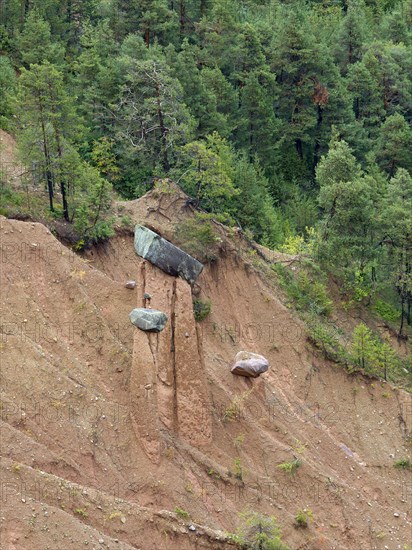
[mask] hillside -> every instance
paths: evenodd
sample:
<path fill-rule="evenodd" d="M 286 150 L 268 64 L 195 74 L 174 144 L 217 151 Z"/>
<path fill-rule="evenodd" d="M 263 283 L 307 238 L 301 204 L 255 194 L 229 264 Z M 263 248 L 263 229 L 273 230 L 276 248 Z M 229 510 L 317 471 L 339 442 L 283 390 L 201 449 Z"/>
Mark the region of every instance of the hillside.
<path fill-rule="evenodd" d="M 0 207 L 1 266 L 0 380 L 1 442 L 0 550 L 136 549 L 143 550 L 412 550 L 412 0 L 0 0 Z"/>
<path fill-rule="evenodd" d="M 410 543 L 412 530 L 410 471 L 394 468 L 395 462 L 409 455 L 412 424 L 412 396 L 386 382 L 353 374 L 326 360 L 309 343 L 304 325 L 286 304 L 275 278 L 269 278 L 250 261 L 248 240 L 219 224 L 220 240 L 217 260 L 207 264 L 193 290 L 185 281 L 169 276 L 135 254 L 131 229 L 118 230 L 115 236 L 79 255 L 60 243 L 43 224 L 1 218 L 2 260 L 2 397 L 2 550 L 105 548 L 170 550 L 235 548 L 228 538 L 242 523 L 239 513 L 249 510 L 276 516 L 286 543 L 296 549 L 403 549 Z M 128 215 L 132 224 L 141 223 L 173 241 L 176 227 L 192 215 L 184 194 L 175 189 L 173 193 L 150 192 L 138 200 L 117 204 L 119 215 Z M 151 306 L 165 311 L 175 321 L 161 333 L 149 336 L 130 325 L 128 312 L 143 305 L 143 292 L 152 295 Z M 264 355 L 271 362 L 269 372 L 254 380 L 233 376 L 229 371 L 237 352 L 244 349 Z M 193 320 L 192 289 L 198 299 L 211 301 L 211 314 L 201 322 Z M 306 529 L 293 526 L 296 513 L 309 508 L 313 515 Z M 293 477 L 277 466 L 297 459 L 301 462 Z M 134 291 L 124 287 L 130 278 L 138 282 Z"/>

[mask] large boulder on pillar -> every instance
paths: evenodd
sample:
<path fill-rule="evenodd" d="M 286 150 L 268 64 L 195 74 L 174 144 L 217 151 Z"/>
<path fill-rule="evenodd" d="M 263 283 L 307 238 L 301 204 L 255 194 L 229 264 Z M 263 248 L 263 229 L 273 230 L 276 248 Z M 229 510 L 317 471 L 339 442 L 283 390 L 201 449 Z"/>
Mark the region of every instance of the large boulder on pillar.
<path fill-rule="evenodd" d="M 203 269 L 203 265 L 197 260 L 157 234 L 144 226 L 135 225 L 135 233 L 134 246 L 137 254 L 150 262 L 168 274 L 174 276 L 180 276 L 192 285 L 195 282 Z"/>
<path fill-rule="evenodd" d="M 144 331 L 149 332 L 161 332 L 165 327 L 168 319 L 167 315 L 163 312 L 156 310 L 144 308 L 134 308 L 129 315 L 129 317 L 133 325 Z"/>
<path fill-rule="evenodd" d="M 245 351 L 241 351 L 236 355 L 235 359 L 235 363 L 231 370 L 232 374 L 238 375 L 240 376 L 257 378 L 261 374 L 267 371 L 269 367 L 269 364 L 266 358 L 260 355 L 250 352 Z"/>

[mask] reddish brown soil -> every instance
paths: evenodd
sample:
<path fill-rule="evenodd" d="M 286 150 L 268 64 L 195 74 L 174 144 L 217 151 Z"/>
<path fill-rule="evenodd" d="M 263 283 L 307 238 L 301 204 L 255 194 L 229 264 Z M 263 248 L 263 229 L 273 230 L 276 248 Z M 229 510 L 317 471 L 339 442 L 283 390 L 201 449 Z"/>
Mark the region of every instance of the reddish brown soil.
<path fill-rule="evenodd" d="M 211 299 L 212 313 L 202 322 L 194 323 L 189 285 L 165 274 L 134 255 L 132 234 L 125 232 L 80 258 L 59 243 L 44 225 L 1 218 L 2 260 L 1 446 L 2 450 L 1 543 L 2 550 L 106 548 L 184 550 L 194 548 L 233 548 L 224 537 L 241 523 L 238 513 L 249 510 L 275 515 L 282 528 L 284 540 L 295 549 L 403 549 L 412 539 L 412 473 L 394 468 L 394 461 L 411 455 L 406 440 L 412 429 L 412 396 L 385 383 L 352 376 L 318 357 L 307 342 L 302 324 L 283 303 L 274 283 L 269 283 L 237 253 L 235 239 L 226 243 L 220 259 L 200 275 L 201 299 Z M 184 198 L 157 198 L 152 193 L 136 202 L 120 204 L 121 212 L 171 238 L 174 221 L 185 215 Z M 142 305 L 143 291 L 153 295 L 151 306 L 168 312 L 170 323 L 161 334 L 148 336 L 131 325 L 128 316 L 132 308 Z M 235 354 L 243 348 L 267 356 L 272 367 L 256 381 L 234 376 L 229 371 Z M 310 507 L 314 516 L 306 530 L 293 527 L 297 510 Z M 297 456 L 303 462 L 293 478 L 276 466 Z M 130 277 L 139 283 L 134 291 L 123 286 Z M 190 513 L 190 519 L 176 516 L 175 507 Z M 242 471 L 242 480 L 236 477 L 236 460 Z"/>

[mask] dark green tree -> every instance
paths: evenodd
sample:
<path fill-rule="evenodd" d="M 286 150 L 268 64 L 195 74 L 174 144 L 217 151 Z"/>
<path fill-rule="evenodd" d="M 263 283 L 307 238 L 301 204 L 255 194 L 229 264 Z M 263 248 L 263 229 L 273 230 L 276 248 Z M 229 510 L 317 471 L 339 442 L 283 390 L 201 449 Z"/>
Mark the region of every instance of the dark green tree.
<path fill-rule="evenodd" d="M 17 81 L 15 71 L 8 56 L 1 56 L 0 59 L 0 128 L 7 130 L 11 127 L 11 119 L 14 112 L 13 105 L 13 98 L 15 94 Z"/>
<path fill-rule="evenodd" d="M 376 160 L 380 167 L 387 172 L 390 177 L 394 176 L 398 168 L 404 168 L 412 174 L 412 157 L 411 153 L 412 147 L 412 130 L 402 115 L 396 114 L 387 118 L 385 122 L 380 128 L 378 140 L 376 146 Z"/>
<path fill-rule="evenodd" d="M 370 35 L 368 21 L 368 14 L 363 4 L 360 0 L 349 0 L 346 10 L 337 34 L 334 50 L 335 54 L 335 58 L 343 74 L 347 73 L 349 66 L 361 60 L 364 46 L 370 39 Z"/>
<path fill-rule="evenodd" d="M 394 177 L 390 180 L 387 190 L 387 195 L 382 215 L 382 223 L 385 230 L 384 242 L 388 250 L 391 268 L 391 278 L 394 286 L 399 296 L 401 309 L 401 319 L 399 331 L 399 335 L 403 335 L 405 322 L 411 327 L 412 303 L 412 177 L 405 169 L 399 168 Z"/>
<path fill-rule="evenodd" d="M 32 9 L 28 14 L 22 31 L 17 35 L 16 42 L 23 62 L 27 67 L 31 64 L 38 64 L 46 61 L 61 65 L 64 57 L 64 48 L 61 44 L 54 42 L 52 38 L 50 24 L 45 20 L 37 9 Z"/>
<path fill-rule="evenodd" d="M 167 174 L 172 164 L 176 146 L 189 142 L 193 133 L 194 122 L 186 106 L 181 100 L 183 93 L 180 83 L 173 78 L 171 71 L 162 58 L 155 58 L 142 61 L 132 60 L 126 78 L 126 82 L 122 86 L 120 99 L 116 107 L 117 127 L 117 140 L 123 143 L 125 148 L 125 154 L 132 154 L 144 167 L 150 173 L 158 166 Z"/>
<path fill-rule="evenodd" d="M 72 165 L 73 153 L 72 143 L 79 128 L 79 123 L 76 117 L 73 100 L 66 92 L 62 73 L 52 64 L 46 62 L 41 65 L 31 65 L 30 70 L 23 69 L 19 81 L 16 111 L 19 119 L 19 141 L 21 153 L 26 162 L 34 163 L 44 176 L 48 191 L 50 210 L 54 211 L 54 198 L 56 186 L 58 187 L 61 195 L 63 214 L 66 220 L 70 220 L 68 197 L 69 187 L 74 183 L 69 179 L 68 166 Z"/>

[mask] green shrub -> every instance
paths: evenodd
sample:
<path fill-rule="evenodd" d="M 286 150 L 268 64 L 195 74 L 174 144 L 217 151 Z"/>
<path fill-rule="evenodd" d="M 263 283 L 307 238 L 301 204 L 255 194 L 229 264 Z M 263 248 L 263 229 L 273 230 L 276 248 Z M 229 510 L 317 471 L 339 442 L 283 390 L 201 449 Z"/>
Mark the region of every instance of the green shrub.
<path fill-rule="evenodd" d="M 298 468 L 302 465 L 302 461 L 298 458 L 293 459 L 295 460 L 290 461 L 286 461 L 278 465 L 277 467 L 287 473 L 292 477 L 294 476 Z"/>
<path fill-rule="evenodd" d="M 121 226 L 125 228 L 133 228 L 134 225 L 132 219 L 127 215 L 123 215 L 122 217 L 121 215 L 120 222 Z"/>
<path fill-rule="evenodd" d="M 291 550 L 288 546 L 281 541 L 281 530 L 277 525 L 276 518 L 272 516 L 268 516 L 255 512 L 249 512 L 240 515 L 243 524 L 237 529 L 236 534 L 230 535 L 230 539 L 242 548 L 253 550 L 257 549 L 262 550 Z"/>
<path fill-rule="evenodd" d="M 194 256 L 201 261 L 213 261 L 218 258 L 219 246 L 221 240 L 217 233 L 217 229 L 213 226 L 211 214 L 197 213 L 191 218 L 186 219 L 180 223 L 176 231 L 176 238 L 178 243 L 185 251 Z"/>
<path fill-rule="evenodd" d="M 399 362 L 399 359 L 391 346 L 386 342 L 381 342 L 378 336 L 371 331 L 365 324 L 361 323 L 354 329 L 352 337 L 353 341 L 351 350 L 352 356 L 352 363 L 360 368 L 366 373 L 382 377 L 386 380 L 393 371 Z"/>
<path fill-rule="evenodd" d="M 394 467 L 398 469 L 411 470 L 412 470 L 412 463 L 410 459 L 408 458 L 402 458 L 404 459 L 400 459 L 394 463 Z"/>
<path fill-rule="evenodd" d="M 313 318 L 307 321 L 308 329 L 308 339 L 315 347 L 321 351 L 325 358 L 340 364 L 347 364 L 347 354 L 343 346 L 338 337 L 336 329 L 332 325 L 327 325 Z"/>
<path fill-rule="evenodd" d="M 183 519 L 188 519 L 190 516 L 190 514 L 184 510 L 178 507 L 175 507 L 174 511 L 177 516 Z"/>
<path fill-rule="evenodd" d="M 280 264 L 276 264 L 271 267 L 278 275 L 281 286 L 286 293 L 292 305 L 299 311 L 316 315 L 328 317 L 331 314 L 333 302 L 328 295 L 327 288 L 322 280 L 322 273 L 312 265 L 301 269 L 296 275 L 289 269 Z"/>
<path fill-rule="evenodd" d="M 238 457 L 234 459 L 234 463 L 233 472 L 234 476 L 236 479 L 243 480 L 243 469 L 241 463 L 241 461 L 239 457 Z"/>
<path fill-rule="evenodd" d="M 312 519 L 313 515 L 311 510 L 309 509 L 302 509 L 304 510 L 299 510 L 295 516 L 294 521 L 295 526 L 299 528 L 307 528 L 309 524 L 309 520 Z"/>
<path fill-rule="evenodd" d="M 10 187 L 4 184 L 4 182 L 0 182 L 0 194 L 1 214 L 7 217 L 7 216 L 11 215 L 22 206 L 23 200 L 22 194 L 17 193 Z"/>
<path fill-rule="evenodd" d="M 205 301 L 206 302 L 196 299 L 193 300 L 193 304 L 194 316 L 196 321 L 201 321 L 207 317 L 210 314 L 211 310 L 211 300 Z"/>
<path fill-rule="evenodd" d="M 384 320 L 388 322 L 397 322 L 400 317 L 400 310 L 388 303 L 381 300 L 377 300 L 377 301 L 373 308 L 376 313 Z"/>

